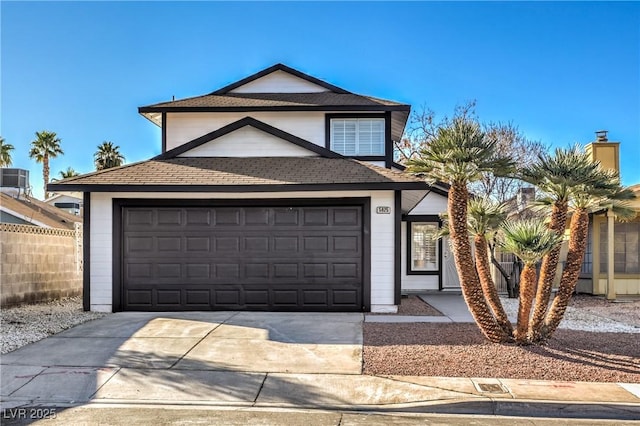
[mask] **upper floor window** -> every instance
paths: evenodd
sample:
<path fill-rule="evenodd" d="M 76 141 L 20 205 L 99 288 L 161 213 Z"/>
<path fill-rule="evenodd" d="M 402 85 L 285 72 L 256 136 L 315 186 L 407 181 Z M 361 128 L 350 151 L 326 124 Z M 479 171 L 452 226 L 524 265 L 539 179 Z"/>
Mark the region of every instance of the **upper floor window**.
<path fill-rule="evenodd" d="M 385 147 L 385 122 L 384 118 L 333 118 L 331 121 L 331 150 L 347 156 L 383 156 Z"/>

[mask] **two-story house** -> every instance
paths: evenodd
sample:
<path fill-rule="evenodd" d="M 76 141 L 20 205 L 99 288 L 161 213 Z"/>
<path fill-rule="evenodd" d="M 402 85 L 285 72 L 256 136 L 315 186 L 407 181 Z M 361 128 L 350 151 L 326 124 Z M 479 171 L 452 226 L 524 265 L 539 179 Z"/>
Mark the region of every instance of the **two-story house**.
<path fill-rule="evenodd" d="M 443 289 L 458 282 L 447 246 L 433 237 L 439 225 L 438 213 L 446 210 L 446 189 L 428 186 L 425 182 L 403 172 L 403 167 L 393 161 L 393 142 L 401 137 L 410 112 L 410 105 L 358 95 L 288 67 L 278 64 L 206 95 L 156 104 L 139 108 L 141 114 L 162 129 L 161 154 L 149 160 L 49 183 L 50 192 L 80 191 L 84 193 L 85 259 L 84 279 L 85 309 L 100 311 L 243 310 L 310 311 L 396 311 L 403 291 Z"/>

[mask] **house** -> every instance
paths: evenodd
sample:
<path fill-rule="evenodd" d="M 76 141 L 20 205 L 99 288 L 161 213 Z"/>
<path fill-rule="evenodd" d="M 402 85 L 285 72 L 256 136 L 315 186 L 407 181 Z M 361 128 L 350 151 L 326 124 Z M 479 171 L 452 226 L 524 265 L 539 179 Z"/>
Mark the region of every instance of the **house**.
<path fill-rule="evenodd" d="M 54 194 L 50 197 L 43 201 L 47 204 L 63 210 L 71 214 L 76 215 L 81 215 L 82 203 L 82 193 L 66 193 L 64 194 Z"/>
<path fill-rule="evenodd" d="M 208 94 L 141 107 L 138 112 L 161 129 L 161 154 L 149 160 L 49 183 L 49 192 L 83 192 L 85 227 L 84 307 L 96 311 L 266 310 L 285 311 L 396 311 L 403 292 L 445 289 L 458 286 L 449 246 L 433 237 L 439 225 L 438 213 L 446 210 L 447 191 L 402 172 L 403 167 L 393 161 L 393 142 L 400 139 L 410 112 L 410 105 L 352 93 L 280 63 Z"/>
<path fill-rule="evenodd" d="M 0 223 L 31 225 L 47 228 L 65 229 L 74 230 L 75 223 L 82 222 L 81 218 L 51 206 L 28 195 L 29 181 L 29 175 L 28 170 L 12 168 L 1 168 L 0 173 Z"/>
<path fill-rule="evenodd" d="M 630 207 L 637 212 L 636 217 L 629 221 L 619 221 L 614 215 L 607 211 L 596 212 L 590 215 L 590 225 L 587 248 L 584 259 L 577 291 L 600 295 L 604 295 L 609 299 L 615 299 L 619 297 L 635 297 L 640 296 L 640 183 L 630 187 L 637 197 L 630 202 Z M 585 147 L 594 161 L 599 161 L 603 167 L 619 171 L 619 142 L 609 141 L 606 131 L 596 132 L 597 139 Z"/>

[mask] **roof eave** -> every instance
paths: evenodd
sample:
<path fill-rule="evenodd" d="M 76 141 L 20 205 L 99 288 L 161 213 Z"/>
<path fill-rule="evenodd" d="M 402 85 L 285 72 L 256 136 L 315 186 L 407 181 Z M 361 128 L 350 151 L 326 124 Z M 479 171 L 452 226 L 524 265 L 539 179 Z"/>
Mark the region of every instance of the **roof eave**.
<path fill-rule="evenodd" d="M 147 113 L 178 112 L 240 112 L 263 111 L 378 111 L 382 112 L 387 111 L 410 111 L 410 105 L 401 105 L 314 105 L 292 106 L 260 106 L 210 107 L 158 106 L 147 106 L 138 108 L 139 113 L 143 115 Z"/>
<path fill-rule="evenodd" d="M 136 184 L 132 185 L 122 184 L 84 184 L 78 183 L 58 184 L 52 183 L 47 185 L 48 191 L 110 192 L 185 192 L 189 193 L 198 192 L 221 192 L 225 193 L 238 192 L 285 192 L 308 191 L 340 191 L 363 190 L 398 190 L 429 189 L 428 185 L 424 182 L 365 182 L 363 183 L 340 183 L 318 184 L 278 184 L 256 185 L 178 185 L 156 184 Z"/>

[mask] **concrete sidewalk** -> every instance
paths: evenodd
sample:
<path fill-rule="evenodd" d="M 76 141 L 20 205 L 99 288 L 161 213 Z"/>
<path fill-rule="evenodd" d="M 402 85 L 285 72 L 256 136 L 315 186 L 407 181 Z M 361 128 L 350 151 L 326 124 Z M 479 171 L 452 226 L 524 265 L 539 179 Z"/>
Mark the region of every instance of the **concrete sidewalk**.
<path fill-rule="evenodd" d="M 89 404 L 128 404 L 224 406 L 390 412 L 468 414 L 616 419 L 640 419 L 640 385 L 633 384 L 537 381 L 504 379 L 483 379 L 394 376 L 377 376 L 334 374 L 300 374 L 194 370 L 76 367 L 12 366 L 2 365 L 2 408 L 45 406 L 65 407 Z"/>
<path fill-rule="evenodd" d="M 39 406 L 58 407 L 132 404 L 154 406 L 166 405 L 274 409 L 298 409 L 382 412 L 510 415 L 612 419 L 640 419 L 640 384 L 557 382 L 517 380 L 362 375 L 362 314 L 279 314 L 273 313 L 196 312 L 192 313 L 118 313 L 79 326 L 2 356 L 0 360 L 0 396 L 2 409 Z"/>

